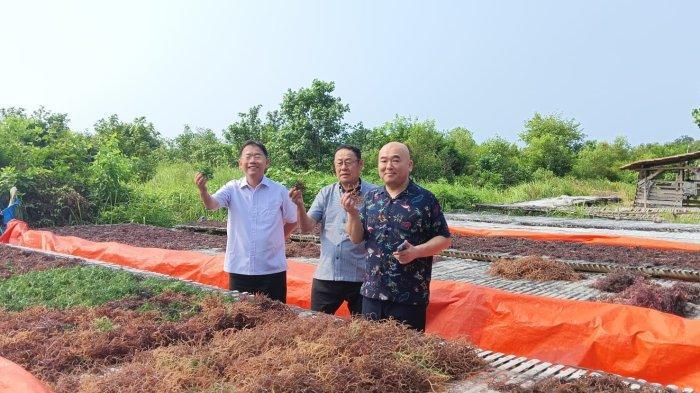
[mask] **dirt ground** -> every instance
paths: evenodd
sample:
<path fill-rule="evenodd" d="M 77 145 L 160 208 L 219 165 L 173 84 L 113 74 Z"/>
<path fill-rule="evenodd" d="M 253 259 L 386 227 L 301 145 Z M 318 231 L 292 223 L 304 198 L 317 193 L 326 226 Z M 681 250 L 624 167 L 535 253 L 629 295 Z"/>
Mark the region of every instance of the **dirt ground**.
<path fill-rule="evenodd" d="M 78 265 L 77 261 L 67 258 L 60 258 L 17 249 L 0 244 L 0 279 L 8 278 L 12 276 L 24 274 L 30 272 L 62 267 L 70 267 Z"/>
<path fill-rule="evenodd" d="M 114 241 L 140 247 L 150 247 L 177 250 L 218 249 L 224 250 L 226 246 L 226 240 L 225 236 L 170 229 L 137 224 L 119 224 L 115 225 L 86 225 L 66 227 L 46 228 L 56 234 L 64 236 L 74 236 L 93 241 L 103 242 Z M 304 242 L 287 241 L 286 248 L 286 256 L 294 257 L 318 258 L 320 254 L 320 246 L 314 243 Z"/>
<path fill-rule="evenodd" d="M 491 237 L 474 237 L 454 236 L 452 248 L 471 252 L 500 253 L 527 256 L 548 256 L 554 258 L 618 263 L 629 265 L 643 265 L 680 267 L 700 269 L 700 252 L 693 252 L 670 250 L 659 250 L 637 247 L 607 246 L 558 241 L 540 241 L 521 238 Z M 115 241 L 142 247 L 154 247 L 183 250 L 219 248 L 223 250 L 227 244 L 224 236 L 168 229 L 137 224 L 119 224 L 117 225 L 90 225 L 53 228 L 49 229 L 59 235 L 76 236 L 95 241 Z M 287 241 L 287 257 L 317 258 L 320 254 L 320 247 L 315 243 Z M 208 222 L 199 224 L 208 226 Z M 226 225 L 217 221 L 217 225 Z"/>
<path fill-rule="evenodd" d="M 190 222 L 185 225 L 190 226 L 195 226 L 205 228 L 217 228 L 219 229 L 226 228 L 226 222 L 222 221 L 212 220 L 204 220 L 200 221 Z M 320 225 L 317 225 L 314 229 L 310 234 L 316 235 L 320 235 Z M 297 227 L 293 232 L 295 234 L 301 234 L 301 230 Z"/>

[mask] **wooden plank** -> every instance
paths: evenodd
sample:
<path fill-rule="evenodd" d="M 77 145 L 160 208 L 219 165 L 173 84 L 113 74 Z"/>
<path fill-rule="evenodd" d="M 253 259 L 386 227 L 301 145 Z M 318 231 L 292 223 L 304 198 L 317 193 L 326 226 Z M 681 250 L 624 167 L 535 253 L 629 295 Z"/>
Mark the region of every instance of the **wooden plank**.
<path fill-rule="evenodd" d="M 513 355 L 509 355 L 500 358 L 495 361 L 490 363 L 491 367 L 495 367 L 502 364 L 507 362 L 515 358 L 517 356 Z"/>
<path fill-rule="evenodd" d="M 513 359 L 497 367 L 498 370 L 508 370 L 528 360 L 528 358 L 523 357 L 519 357 L 515 359 Z"/>
<path fill-rule="evenodd" d="M 560 379 L 567 377 L 572 374 L 579 370 L 579 369 L 571 367 L 569 367 L 562 370 L 553 377 L 557 378 L 561 378 Z"/>
<path fill-rule="evenodd" d="M 657 170 L 656 170 L 652 173 L 638 180 L 637 185 L 641 185 L 646 183 L 650 181 L 657 176 L 665 171 L 664 169 L 659 169 Z M 640 171 L 640 178 L 642 175 Z"/>
<path fill-rule="evenodd" d="M 579 379 L 587 374 L 587 370 L 583 369 L 581 369 L 572 374 L 566 379 L 571 380 Z"/>
<path fill-rule="evenodd" d="M 533 377 L 546 369 L 552 365 L 551 363 L 546 362 L 537 365 L 531 369 L 522 374 L 529 377 Z"/>
<path fill-rule="evenodd" d="M 493 353 L 485 357 L 484 356 L 484 360 L 487 362 L 490 362 L 502 356 L 504 356 L 504 354 L 500 353 Z"/>
<path fill-rule="evenodd" d="M 546 378 L 566 367 L 565 365 L 555 365 L 548 368 L 548 369 L 536 376 L 534 377 L 537 379 L 541 379 Z"/>
<path fill-rule="evenodd" d="M 511 370 L 512 372 L 517 373 L 521 373 L 526 370 L 527 370 L 536 365 L 540 363 L 540 360 L 536 359 L 532 359 L 522 364 Z"/>

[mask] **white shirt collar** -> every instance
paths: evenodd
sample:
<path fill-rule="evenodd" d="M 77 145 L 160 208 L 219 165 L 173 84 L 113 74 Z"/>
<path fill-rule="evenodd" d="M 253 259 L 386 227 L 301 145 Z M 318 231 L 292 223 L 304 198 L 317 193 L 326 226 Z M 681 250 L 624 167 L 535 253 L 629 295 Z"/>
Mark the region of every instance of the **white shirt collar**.
<path fill-rule="evenodd" d="M 243 188 L 247 187 L 251 188 L 249 184 L 248 184 L 245 176 L 240 179 L 239 180 L 239 188 Z M 270 180 L 265 176 L 263 176 L 262 180 L 258 186 L 265 185 L 263 186 L 269 187 L 270 185 Z"/>

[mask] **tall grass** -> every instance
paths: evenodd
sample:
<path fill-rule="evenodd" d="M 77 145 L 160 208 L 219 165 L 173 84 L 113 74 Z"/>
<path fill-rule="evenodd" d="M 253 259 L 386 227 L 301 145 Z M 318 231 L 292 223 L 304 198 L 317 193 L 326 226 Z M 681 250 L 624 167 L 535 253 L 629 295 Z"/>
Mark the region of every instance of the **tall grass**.
<path fill-rule="evenodd" d="M 226 212 L 223 208 L 216 211 L 209 211 L 204 208 L 194 181 L 195 171 L 194 165 L 186 163 L 169 163 L 159 165 L 155 176 L 147 182 L 131 184 L 132 193 L 129 200 L 126 204 L 113 206 L 99 213 L 99 219 L 101 223 L 110 223 L 133 222 L 167 227 L 180 223 L 194 221 L 200 218 L 221 220 L 226 217 Z M 213 177 L 208 183 L 208 188 L 211 194 L 231 179 L 241 178 L 240 170 L 229 167 L 216 167 Z"/>
<path fill-rule="evenodd" d="M 200 218 L 222 220 L 226 217 L 226 210 L 208 211 L 204 208 L 193 180 L 195 175 L 195 166 L 187 163 L 164 163 L 159 166 L 155 177 L 144 183 L 135 183 L 131 185 L 132 192 L 129 202 L 123 205 L 114 206 L 100 213 L 100 223 L 134 222 L 167 227 L 180 223 L 195 221 Z M 445 210 L 470 209 L 477 203 L 509 203 L 565 195 L 616 195 L 622 198 L 623 203 L 629 203 L 634 198 L 634 186 L 630 184 L 603 180 L 585 180 L 553 177 L 525 183 L 502 190 L 468 184 L 454 184 L 444 181 L 418 183 L 434 193 Z M 338 181 L 331 172 L 306 171 L 297 172 L 287 168 L 273 168 L 268 169 L 268 176 L 289 188 L 300 179 L 306 187 L 304 198 L 306 205 L 310 205 L 318 191 L 324 186 Z M 238 169 L 229 167 L 216 167 L 213 178 L 207 185 L 211 194 L 228 181 L 242 177 L 242 173 Z M 365 175 L 363 179 L 379 185 L 379 178 L 375 175 Z"/>

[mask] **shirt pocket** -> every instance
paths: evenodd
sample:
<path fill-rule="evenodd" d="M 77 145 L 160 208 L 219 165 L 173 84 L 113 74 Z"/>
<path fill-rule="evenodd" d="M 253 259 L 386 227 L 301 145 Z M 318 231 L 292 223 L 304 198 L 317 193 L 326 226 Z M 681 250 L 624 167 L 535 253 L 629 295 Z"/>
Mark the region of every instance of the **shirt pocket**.
<path fill-rule="evenodd" d="M 267 201 L 259 208 L 258 213 L 254 219 L 253 225 L 261 229 L 263 234 L 273 234 L 277 229 L 276 227 L 282 225 L 282 215 L 281 208 L 282 200 L 273 198 Z M 282 227 L 278 229 L 282 232 Z"/>

